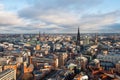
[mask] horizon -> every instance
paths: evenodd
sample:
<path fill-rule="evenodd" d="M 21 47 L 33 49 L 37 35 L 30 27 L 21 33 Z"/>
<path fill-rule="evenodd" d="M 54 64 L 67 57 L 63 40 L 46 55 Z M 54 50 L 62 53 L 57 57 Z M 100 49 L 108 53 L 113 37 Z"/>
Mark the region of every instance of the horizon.
<path fill-rule="evenodd" d="M 77 35 L 77 33 L 44 33 L 44 32 L 39 34 L 43 35 L 45 34 L 50 35 L 63 35 L 63 34 L 67 35 L 71 34 L 74 35 L 72 34 Z M 94 33 L 79 33 L 82 34 L 120 34 L 119 32 L 96 32 L 98 33 L 92 32 Z M 14 34 L 12 35 L 17 34 L 38 34 L 40 33 L 35 32 L 37 33 L 0 33 L 0 35 L 9 34 L 7 35 L 11 34 L 9 35 Z"/>

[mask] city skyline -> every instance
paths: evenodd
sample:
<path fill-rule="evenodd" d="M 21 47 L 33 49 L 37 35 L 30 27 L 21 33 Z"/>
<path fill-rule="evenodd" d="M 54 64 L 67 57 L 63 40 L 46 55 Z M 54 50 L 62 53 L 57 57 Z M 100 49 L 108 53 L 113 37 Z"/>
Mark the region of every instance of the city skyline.
<path fill-rule="evenodd" d="M 47 0 L 19 0 L 1 0 L 0 3 L 0 27 L 1 33 L 35 33 L 39 31 L 41 32 L 50 33 L 76 33 L 78 27 L 78 25 L 82 33 L 86 33 L 107 32 L 120 32 L 120 4 L 119 6 L 120 1 L 118 0 L 111 1 L 107 0 L 75 0 L 77 1 L 71 0 Z"/>

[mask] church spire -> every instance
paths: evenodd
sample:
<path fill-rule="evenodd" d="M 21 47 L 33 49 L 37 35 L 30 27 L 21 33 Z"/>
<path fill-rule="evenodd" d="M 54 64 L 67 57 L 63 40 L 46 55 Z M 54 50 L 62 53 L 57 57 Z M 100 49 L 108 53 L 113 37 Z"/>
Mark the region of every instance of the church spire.
<path fill-rule="evenodd" d="M 81 45 L 80 42 L 80 35 L 79 26 L 78 28 L 77 39 L 76 43 L 77 53 L 80 53 L 81 46 L 79 45 Z"/>
<path fill-rule="evenodd" d="M 79 26 L 78 29 L 77 38 L 77 42 L 76 45 L 80 45 L 80 35 Z"/>

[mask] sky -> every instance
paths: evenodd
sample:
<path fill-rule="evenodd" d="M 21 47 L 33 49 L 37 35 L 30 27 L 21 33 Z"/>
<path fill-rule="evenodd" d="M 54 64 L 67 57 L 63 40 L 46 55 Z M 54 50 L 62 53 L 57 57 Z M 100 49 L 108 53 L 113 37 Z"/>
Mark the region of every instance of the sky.
<path fill-rule="evenodd" d="M 77 33 L 77 30 L 79 26 L 81 32 L 84 33 L 94 33 L 103 32 L 101 33 L 108 32 L 120 32 L 120 0 L 0 0 L 0 33 L 39 33 L 39 30 L 42 34 L 43 32 L 48 33 Z"/>

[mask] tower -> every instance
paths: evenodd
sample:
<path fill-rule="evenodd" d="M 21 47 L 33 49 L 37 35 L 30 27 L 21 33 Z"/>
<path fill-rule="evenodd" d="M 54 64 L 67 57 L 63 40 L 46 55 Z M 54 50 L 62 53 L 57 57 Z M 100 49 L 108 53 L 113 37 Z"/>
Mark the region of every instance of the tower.
<path fill-rule="evenodd" d="M 84 44 L 84 46 L 89 44 L 89 37 L 87 36 L 86 35 L 83 42 Z"/>
<path fill-rule="evenodd" d="M 76 43 L 77 53 L 80 53 L 80 35 L 79 26 L 78 28 L 77 39 Z"/>
<path fill-rule="evenodd" d="M 76 45 L 80 45 L 80 32 L 78 27 L 77 39 L 77 41 Z"/>
<path fill-rule="evenodd" d="M 98 44 L 98 37 L 96 33 L 95 36 L 95 44 Z"/>
<path fill-rule="evenodd" d="M 39 33 L 37 37 L 36 44 L 36 50 L 40 50 L 41 46 L 40 48 L 40 41 L 41 35 L 39 30 Z"/>

